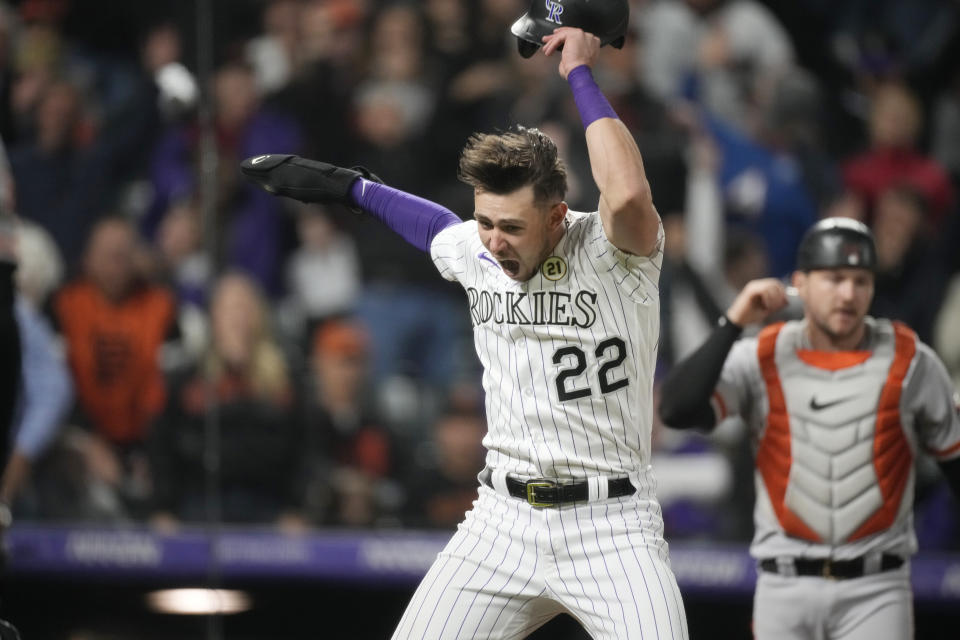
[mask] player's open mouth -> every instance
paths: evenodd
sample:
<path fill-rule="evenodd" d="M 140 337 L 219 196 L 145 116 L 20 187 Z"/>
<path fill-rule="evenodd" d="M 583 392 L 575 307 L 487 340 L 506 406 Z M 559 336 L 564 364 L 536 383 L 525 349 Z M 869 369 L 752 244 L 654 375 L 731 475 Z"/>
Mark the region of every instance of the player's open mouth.
<path fill-rule="evenodd" d="M 519 273 L 520 267 L 519 261 L 515 260 L 500 260 L 499 262 L 502 269 L 507 275 L 511 277 L 515 277 Z"/>

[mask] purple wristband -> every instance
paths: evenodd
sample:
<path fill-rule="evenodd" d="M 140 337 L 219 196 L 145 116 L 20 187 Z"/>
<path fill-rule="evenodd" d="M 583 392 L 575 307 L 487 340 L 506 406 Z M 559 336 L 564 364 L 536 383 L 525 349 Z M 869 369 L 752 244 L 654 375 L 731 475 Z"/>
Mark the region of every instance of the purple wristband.
<path fill-rule="evenodd" d="M 355 204 L 376 217 L 414 246 L 424 251 L 429 251 L 434 237 L 441 231 L 449 226 L 462 222 L 460 218 L 449 210 L 436 203 L 385 185 L 360 178 L 351 185 L 350 194 Z"/>
<path fill-rule="evenodd" d="M 599 119 L 608 117 L 616 119 L 617 115 L 599 88 L 594 79 L 590 67 L 586 65 L 581 65 L 572 70 L 567 76 L 567 80 L 570 86 L 585 130 L 593 122 Z"/>

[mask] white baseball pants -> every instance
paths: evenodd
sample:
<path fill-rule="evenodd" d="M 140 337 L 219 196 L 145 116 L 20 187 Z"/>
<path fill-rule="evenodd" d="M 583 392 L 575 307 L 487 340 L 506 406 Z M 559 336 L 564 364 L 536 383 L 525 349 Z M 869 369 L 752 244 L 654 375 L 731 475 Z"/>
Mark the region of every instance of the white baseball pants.
<path fill-rule="evenodd" d="M 535 508 L 522 500 L 502 495 L 481 485 L 480 496 L 417 589 L 393 636 L 395 640 L 521 639 L 560 613 L 569 613 L 597 640 L 687 640 L 688 634 L 683 604 L 670 564 L 659 504 L 641 492 L 625 497 L 557 507 Z"/>

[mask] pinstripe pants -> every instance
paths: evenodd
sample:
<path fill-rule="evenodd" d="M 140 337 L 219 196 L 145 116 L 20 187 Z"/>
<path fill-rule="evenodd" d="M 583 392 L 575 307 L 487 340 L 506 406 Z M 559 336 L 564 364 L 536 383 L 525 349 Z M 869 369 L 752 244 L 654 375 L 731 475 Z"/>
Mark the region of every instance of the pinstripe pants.
<path fill-rule="evenodd" d="M 594 639 L 687 640 L 688 633 L 682 600 L 670 566 L 659 505 L 655 500 L 640 495 L 541 509 L 481 486 L 479 499 L 432 566 L 414 594 L 393 636 L 394 640 L 522 639 L 560 613 L 570 613 Z"/>

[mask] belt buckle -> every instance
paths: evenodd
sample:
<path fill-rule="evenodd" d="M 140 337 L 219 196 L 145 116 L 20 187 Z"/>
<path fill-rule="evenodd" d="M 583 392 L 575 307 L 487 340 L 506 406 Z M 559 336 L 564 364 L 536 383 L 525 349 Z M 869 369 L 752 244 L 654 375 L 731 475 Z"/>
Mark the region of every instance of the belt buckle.
<path fill-rule="evenodd" d="M 558 485 L 556 482 L 548 480 L 537 479 L 528 481 L 525 483 L 527 501 L 530 505 L 536 507 L 550 507 L 555 506 L 556 502 L 537 502 L 535 491 L 538 488 L 554 488 Z"/>
<path fill-rule="evenodd" d="M 831 558 L 824 558 L 821 572 L 821 576 L 826 579 L 836 579 L 832 572 L 832 562 Z"/>

